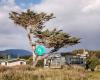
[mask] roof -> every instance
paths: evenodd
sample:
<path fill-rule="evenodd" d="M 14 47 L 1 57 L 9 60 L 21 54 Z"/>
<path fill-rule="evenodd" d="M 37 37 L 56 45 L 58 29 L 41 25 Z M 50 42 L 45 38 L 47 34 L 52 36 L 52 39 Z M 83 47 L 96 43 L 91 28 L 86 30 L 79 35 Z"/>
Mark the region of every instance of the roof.
<path fill-rule="evenodd" d="M 55 52 L 49 56 L 48 57 L 48 58 L 55 57 L 53 58 L 58 58 L 70 55 L 70 56 L 74 56 L 76 55 L 71 52 Z"/>
<path fill-rule="evenodd" d="M 71 55 L 73 56 L 76 55 L 71 52 L 63 52 L 62 51 L 61 56 L 64 56 Z"/>
<path fill-rule="evenodd" d="M 61 56 L 65 56 L 69 55 L 73 56 L 78 55 L 72 52 L 54 52 L 50 55 L 54 54 L 57 55 L 55 54 L 60 54 Z M 87 50 L 86 52 L 85 50 L 84 53 L 79 53 L 80 55 L 84 55 L 88 54 Z"/>

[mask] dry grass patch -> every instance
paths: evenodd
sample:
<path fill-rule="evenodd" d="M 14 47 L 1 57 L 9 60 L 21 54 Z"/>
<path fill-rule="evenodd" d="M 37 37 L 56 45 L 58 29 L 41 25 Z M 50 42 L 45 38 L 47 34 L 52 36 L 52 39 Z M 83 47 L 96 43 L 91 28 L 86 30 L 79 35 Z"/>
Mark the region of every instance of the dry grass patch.
<path fill-rule="evenodd" d="M 0 80 L 93 80 L 97 79 L 95 80 L 100 80 L 99 73 L 99 71 L 96 75 L 98 76 L 90 77 L 96 74 L 95 73 L 91 73 L 84 70 L 85 69 L 79 66 L 74 65 L 74 66 L 69 67 L 65 67 L 62 69 L 51 69 L 39 68 L 35 68 L 35 69 L 30 66 L 19 66 L 8 68 L 10 67 L 0 67 Z"/>

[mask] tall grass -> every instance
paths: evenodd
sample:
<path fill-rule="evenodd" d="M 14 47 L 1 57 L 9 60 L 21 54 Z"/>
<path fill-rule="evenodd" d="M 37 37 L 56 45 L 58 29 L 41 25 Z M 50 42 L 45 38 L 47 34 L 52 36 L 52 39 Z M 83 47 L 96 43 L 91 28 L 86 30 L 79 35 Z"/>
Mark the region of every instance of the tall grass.
<path fill-rule="evenodd" d="M 85 71 L 82 67 L 76 66 L 70 67 L 66 67 L 62 69 L 50 69 L 46 68 L 48 69 L 42 68 L 35 68 L 35 69 L 30 66 L 17 66 L 15 67 L 10 67 L 12 68 L 6 67 L 0 67 L 0 80 L 86 80 L 85 76 L 86 78 L 86 74 Z"/>

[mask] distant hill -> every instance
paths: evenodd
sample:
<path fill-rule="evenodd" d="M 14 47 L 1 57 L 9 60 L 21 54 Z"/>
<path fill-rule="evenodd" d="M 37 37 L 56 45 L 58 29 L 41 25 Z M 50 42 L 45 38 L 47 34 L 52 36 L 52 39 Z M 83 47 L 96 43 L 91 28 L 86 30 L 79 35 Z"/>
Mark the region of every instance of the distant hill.
<path fill-rule="evenodd" d="M 19 57 L 23 56 L 27 56 L 32 55 L 32 52 L 28 51 L 29 50 L 17 49 L 7 49 L 9 50 L 1 51 L 0 52 L 0 57 L 5 57 L 9 55 L 14 58 L 19 56 Z"/>

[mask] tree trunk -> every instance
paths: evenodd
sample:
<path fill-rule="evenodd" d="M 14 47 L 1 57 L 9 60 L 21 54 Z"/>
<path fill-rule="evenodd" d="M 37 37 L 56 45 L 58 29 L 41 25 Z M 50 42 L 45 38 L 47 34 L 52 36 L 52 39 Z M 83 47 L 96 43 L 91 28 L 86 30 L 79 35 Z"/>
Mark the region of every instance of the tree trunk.
<path fill-rule="evenodd" d="M 33 49 L 32 37 L 32 33 L 29 31 L 31 31 L 31 27 L 27 27 L 26 30 L 27 30 L 27 34 L 29 41 L 29 43 L 32 49 L 32 51 L 33 53 L 35 49 Z M 33 64 L 34 62 L 33 67 L 35 67 L 38 61 L 36 59 L 36 62 L 34 58 L 33 62 Z M 34 52 L 32 56 L 35 58 L 36 58 L 35 54 Z"/>

